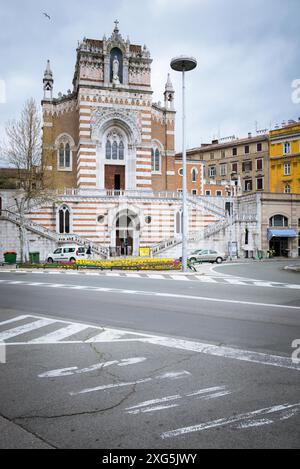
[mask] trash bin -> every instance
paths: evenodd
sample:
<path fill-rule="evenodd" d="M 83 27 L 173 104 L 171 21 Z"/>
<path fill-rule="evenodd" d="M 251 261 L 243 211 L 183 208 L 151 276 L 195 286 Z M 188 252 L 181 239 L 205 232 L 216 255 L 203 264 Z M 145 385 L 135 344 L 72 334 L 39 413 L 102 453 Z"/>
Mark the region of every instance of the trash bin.
<path fill-rule="evenodd" d="M 29 253 L 29 259 L 31 264 L 39 264 L 40 260 L 40 253 L 38 252 L 33 252 Z"/>
<path fill-rule="evenodd" d="M 4 253 L 4 257 L 5 263 L 12 265 L 12 264 L 16 264 L 16 260 L 17 256 L 16 252 L 12 252 L 14 251 L 10 252 L 6 252 Z"/>

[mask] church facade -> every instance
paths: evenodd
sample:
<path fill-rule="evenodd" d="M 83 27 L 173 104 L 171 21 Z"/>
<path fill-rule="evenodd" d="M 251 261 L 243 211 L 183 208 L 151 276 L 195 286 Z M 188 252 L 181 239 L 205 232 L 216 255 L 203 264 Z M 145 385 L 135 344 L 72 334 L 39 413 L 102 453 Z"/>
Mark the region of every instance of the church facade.
<path fill-rule="evenodd" d="M 182 232 L 181 191 L 182 185 L 182 163 L 175 156 L 175 118 L 174 91 L 169 75 L 164 90 L 164 103 L 153 103 L 151 84 L 151 57 L 147 47 L 133 44 L 123 38 L 116 23 L 112 36 L 99 40 L 84 39 L 78 46 L 72 92 L 53 98 L 54 79 L 49 60 L 44 76 L 44 97 L 42 102 L 43 120 L 43 162 L 47 183 L 60 194 L 54 204 L 33 210 L 30 215 L 32 221 L 38 223 L 67 239 L 74 235 L 95 244 L 107 255 L 138 254 L 141 247 L 152 248 L 166 242 L 176 243 Z M 201 232 L 208 224 L 219 219 L 222 208 L 210 211 L 210 205 L 197 197 L 203 193 L 202 162 L 189 159 L 187 172 L 188 188 L 190 195 L 190 233 Z"/>
<path fill-rule="evenodd" d="M 68 243 L 91 246 L 94 253 L 103 257 L 130 255 L 147 255 L 169 257 L 181 256 L 182 230 L 182 158 L 180 154 L 175 155 L 175 94 L 169 75 L 165 86 L 163 103 L 154 103 L 151 85 L 151 56 L 146 46 L 131 44 L 129 39 L 122 39 L 117 22 L 110 37 L 99 40 L 84 39 L 78 45 L 72 90 L 54 97 L 54 76 L 48 61 L 43 80 L 44 96 L 42 101 L 43 123 L 43 138 L 42 167 L 45 178 L 45 185 L 54 190 L 52 198 L 42 205 L 31 205 L 26 215 L 27 252 L 39 252 L 41 261 L 58 245 Z M 293 257 L 300 256 L 300 241 L 297 235 L 300 225 L 300 196 L 287 194 L 252 193 L 240 196 L 225 185 L 219 187 L 214 196 L 206 190 L 205 159 L 191 151 L 187 155 L 188 220 L 188 249 L 209 248 L 227 252 L 232 256 L 252 257 L 275 246 L 280 256 L 286 253 Z M 5 251 L 13 249 L 20 253 L 19 229 L 21 221 L 14 203 L 15 191 L 0 190 L 0 263 Z M 276 237 L 273 224 L 280 223 L 291 231 L 282 239 Z"/>

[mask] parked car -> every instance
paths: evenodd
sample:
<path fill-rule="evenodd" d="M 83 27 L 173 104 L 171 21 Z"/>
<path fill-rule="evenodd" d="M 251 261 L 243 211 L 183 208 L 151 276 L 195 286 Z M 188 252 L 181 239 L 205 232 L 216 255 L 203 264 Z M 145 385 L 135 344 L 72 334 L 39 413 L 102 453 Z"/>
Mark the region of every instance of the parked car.
<path fill-rule="evenodd" d="M 192 263 L 203 262 L 208 262 L 213 263 L 215 262 L 219 264 L 227 260 L 227 255 L 218 251 L 210 249 L 200 249 L 192 252 L 188 255 L 188 262 Z M 182 259 L 183 258 L 178 259 L 181 261 Z"/>
<path fill-rule="evenodd" d="M 194 251 L 188 258 L 189 262 L 193 263 L 196 262 L 208 262 L 213 263 L 215 262 L 219 264 L 227 260 L 227 256 L 225 254 L 215 250 L 209 249 L 201 249 L 203 250 Z"/>
<path fill-rule="evenodd" d="M 83 246 L 71 245 L 64 245 L 59 247 L 54 251 L 53 252 L 48 254 L 47 258 L 47 262 L 49 263 L 62 262 L 74 262 L 79 259 L 83 259 L 88 258 L 87 249 L 87 248 Z"/>

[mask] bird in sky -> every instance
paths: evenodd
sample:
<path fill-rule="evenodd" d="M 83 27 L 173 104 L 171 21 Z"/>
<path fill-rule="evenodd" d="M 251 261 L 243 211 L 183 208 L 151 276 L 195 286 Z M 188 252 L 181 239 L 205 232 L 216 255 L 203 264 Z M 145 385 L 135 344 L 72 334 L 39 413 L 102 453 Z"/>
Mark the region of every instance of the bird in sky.
<path fill-rule="evenodd" d="M 45 12 L 43 12 L 43 15 L 50 20 L 51 20 L 51 17 Z"/>

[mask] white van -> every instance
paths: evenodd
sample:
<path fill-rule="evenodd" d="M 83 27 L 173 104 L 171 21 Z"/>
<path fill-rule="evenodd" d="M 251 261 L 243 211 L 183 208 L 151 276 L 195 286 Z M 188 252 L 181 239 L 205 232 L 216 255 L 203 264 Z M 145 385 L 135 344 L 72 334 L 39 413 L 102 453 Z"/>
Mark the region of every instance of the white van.
<path fill-rule="evenodd" d="M 64 245 L 59 247 L 53 252 L 48 254 L 47 259 L 47 263 L 64 262 L 74 262 L 79 259 L 86 259 L 89 257 L 86 252 L 87 248 L 83 246 L 73 245 Z"/>

